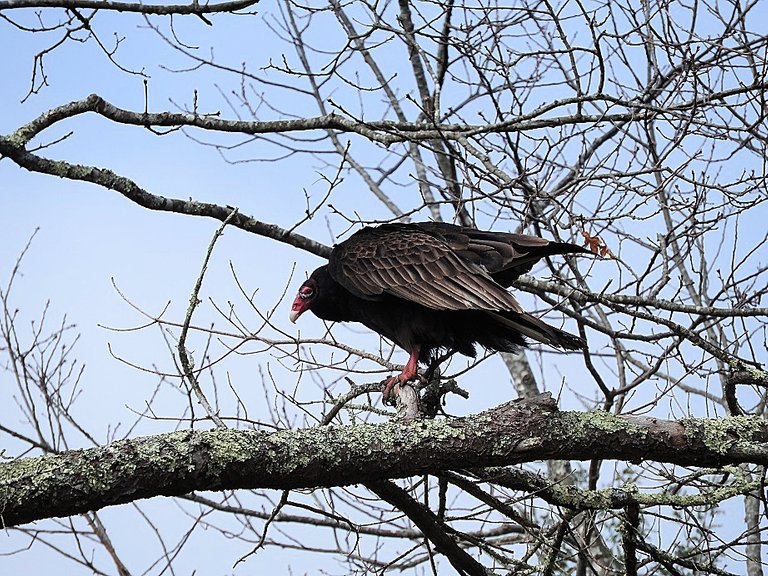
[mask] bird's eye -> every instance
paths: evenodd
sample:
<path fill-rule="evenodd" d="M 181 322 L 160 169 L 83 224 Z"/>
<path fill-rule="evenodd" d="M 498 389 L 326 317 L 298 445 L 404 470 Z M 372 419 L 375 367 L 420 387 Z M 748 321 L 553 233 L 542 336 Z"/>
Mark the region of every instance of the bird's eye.
<path fill-rule="evenodd" d="M 303 286 L 299 291 L 299 297 L 302 299 L 307 299 L 313 296 L 314 294 L 314 289 L 308 286 Z"/>

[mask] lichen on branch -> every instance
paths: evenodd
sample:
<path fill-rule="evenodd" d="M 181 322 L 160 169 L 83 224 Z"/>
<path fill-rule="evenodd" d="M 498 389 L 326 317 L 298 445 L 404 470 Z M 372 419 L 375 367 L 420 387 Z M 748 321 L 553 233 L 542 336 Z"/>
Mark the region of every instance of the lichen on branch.
<path fill-rule="evenodd" d="M 262 488 L 286 489 L 342 486 L 389 478 L 400 478 L 455 469 L 503 466 L 552 458 L 573 460 L 610 459 L 637 461 L 646 459 L 677 464 L 714 467 L 737 463 L 768 464 L 768 422 L 759 418 L 743 417 L 670 421 L 646 417 L 615 416 L 604 412 L 559 412 L 548 394 L 523 402 L 511 402 L 479 414 L 462 418 L 307 428 L 268 433 L 251 430 L 191 430 L 116 442 L 106 446 L 34 458 L 23 458 L 0 465 L 0 495 L 3 525 L 10 526 L 48 517 L 65 516 L 149 497 L 183 495 L 195 490 L 251 489 Z"/>

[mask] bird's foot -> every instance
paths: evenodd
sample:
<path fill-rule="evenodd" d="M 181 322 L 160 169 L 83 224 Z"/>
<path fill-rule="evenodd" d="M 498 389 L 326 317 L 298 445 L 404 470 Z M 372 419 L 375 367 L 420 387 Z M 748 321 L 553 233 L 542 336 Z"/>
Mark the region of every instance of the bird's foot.
<path fill-rule="evenodd" d="M 409 374 L 404 372 L 398 375 L 390 377 L 384 380 L 382 393 L 383 395 L 383 401 L 385 405 L 395 406 L 395 397 L 399 392 L 400 386 L 409 382 L 416 380 L 423 382 L 427 382 L 423 375 L 417 373 Z"/>
<path fill-rule="evenodd" d="M 399 390 L 399 386 L 400 382 L 399 377 L 394 376 L 386 379 L 383 383 L 383 388 L 382 392 L 383 398 L 383 403 L 386 405 L 394 405 L 395 403 L 393 393 L 397 394 Z M 397 389 L 395 388 L 397 385 Z"/>

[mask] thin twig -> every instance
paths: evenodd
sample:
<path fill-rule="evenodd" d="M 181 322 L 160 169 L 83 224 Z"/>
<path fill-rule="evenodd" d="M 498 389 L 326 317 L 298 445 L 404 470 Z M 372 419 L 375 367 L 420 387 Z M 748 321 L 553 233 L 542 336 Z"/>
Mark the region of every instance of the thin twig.
<path fill-rule="evenodd" d="M 179 359 L 183 370 L 184 376 L 189 383 L 199 402 L 203 407 L 205 411 L 218 428 L 226 428 L 226 425 L 210 404 L 200 386 L 194 373 L 193 364 L 188 355 L 185 344 L 193 313 L 200 301 L 198 297 L 211 255 L 216 242 L 229 222 L 237 213 L 237 209 L 233 209 L 215 233 L 209 245 L 201 270 L 191 294 L 189 304 L 178 342 Z"/>

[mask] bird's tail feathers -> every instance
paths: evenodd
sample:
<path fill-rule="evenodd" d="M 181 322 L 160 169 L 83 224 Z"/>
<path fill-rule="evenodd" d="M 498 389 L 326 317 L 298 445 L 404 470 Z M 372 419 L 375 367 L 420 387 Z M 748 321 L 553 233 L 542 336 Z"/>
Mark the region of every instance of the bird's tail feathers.
<path fill-rule="evenodd" d="M 505 313 L 493 313 L 494 318 L 501 324 L 524 335 L 529 338 L 538 342 L 566 350 L 577 350 L 586 349 L 587 345 L 584 339 L 549 325 L 537 318 L 528 314 L 520 314 L 512 312 Z"/>

